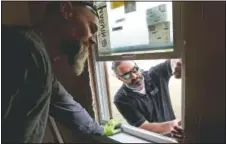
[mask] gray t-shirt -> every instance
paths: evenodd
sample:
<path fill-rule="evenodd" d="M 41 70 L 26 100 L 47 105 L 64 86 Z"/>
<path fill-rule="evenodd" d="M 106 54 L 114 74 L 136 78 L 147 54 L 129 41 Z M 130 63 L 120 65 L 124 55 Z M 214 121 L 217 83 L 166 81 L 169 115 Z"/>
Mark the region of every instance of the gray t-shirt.
<path fill-rule="evenodd" d="M 103 132 L 103 127 L 96 123 L 87 112 L 80 104 L 73 100 L 73 98 L 56 79 L 53 74 L 51 66 L 51 62 L 41 38 L 36 35 L 35 32 L 27 28 L 15 26 L 6 26 L 2 25 L 2 94 L 1 98 L 2 102 L 2 142 L 29 142 L 38 143 L 42 142 L 43 136 L 45 131 L 48 115 L 50 115 L 73 130 L 78 130 L 88 134 L 96 134 L 101 135 Z"/>

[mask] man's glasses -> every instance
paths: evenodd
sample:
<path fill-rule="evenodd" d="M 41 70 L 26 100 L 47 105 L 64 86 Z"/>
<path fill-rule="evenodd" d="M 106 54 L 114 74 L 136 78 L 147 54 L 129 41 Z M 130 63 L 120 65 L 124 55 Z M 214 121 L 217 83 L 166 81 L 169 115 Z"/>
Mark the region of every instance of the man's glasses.
<path fill-rule="evenodd" d="M 123 78 L 127 80 L 131 78 L 131 75 L 132 73 L 137 74 L 139 70 L 139 67 L 138 66 L 134 66 L 134 68 L 132 70 L 121 75 L 119 75 Z"/>

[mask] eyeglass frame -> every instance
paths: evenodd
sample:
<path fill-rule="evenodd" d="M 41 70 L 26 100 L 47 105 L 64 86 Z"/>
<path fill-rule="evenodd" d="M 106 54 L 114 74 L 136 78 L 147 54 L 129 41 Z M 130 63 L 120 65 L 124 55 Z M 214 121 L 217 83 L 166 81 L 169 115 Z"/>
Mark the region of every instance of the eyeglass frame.
<path fill-rule="evenodd" d="M 135 65 L 132 70 L 129 71 L 121 75 L 118 75 L 121 77 L 126 80 L 128 80 L 132 77 L 131 76 L 132 73 L 137 74 L 139 72 L 140 68 L 135 64 Z M 128 75 L 129 73 L 129 77 L 127 78 L 125 78 L 125 75 Z"/>

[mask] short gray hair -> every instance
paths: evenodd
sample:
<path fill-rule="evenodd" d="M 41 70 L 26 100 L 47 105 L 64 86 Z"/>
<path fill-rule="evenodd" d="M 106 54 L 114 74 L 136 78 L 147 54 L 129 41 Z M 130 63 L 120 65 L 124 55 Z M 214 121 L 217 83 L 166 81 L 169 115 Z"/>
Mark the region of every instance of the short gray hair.
<path fill-rule="evenodd" d="M 112 64 L 112 69 L 114 72 L 115 74 L 117 72 L 117 68 L 121 63 L 123 61 L 113 61 Z"/>
<path fill-rule="evenodd" d="M 112 64 L 112 70 L 115 72 L 113 73 L 117 73 L 117 67 L 124 61 L 113 61 Z M 136 65 L 135 61 L 131 60 L 133 63 L 134 61 L 135 66 Z"/>

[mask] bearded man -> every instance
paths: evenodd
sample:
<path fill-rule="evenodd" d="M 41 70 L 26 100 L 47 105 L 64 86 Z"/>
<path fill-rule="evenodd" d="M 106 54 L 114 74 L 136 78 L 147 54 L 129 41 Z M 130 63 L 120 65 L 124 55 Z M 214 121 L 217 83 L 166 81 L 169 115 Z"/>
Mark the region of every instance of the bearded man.
<path fill-rule="evenodd" d="M 96 9 L 93 2 L 79 1 L 70 2 L 70 1 L 48 2 L 47 8 L 42 21 L 38 24 L 32 27 L 12 26 L 2 26 L 2 69 L 2 142 L 31 143 L 41 143 L 44 135 L 48 115 L 50 115 L 73 130 L 78 130 L 86 134 L 111 135 L 119 131 L 114 129 L 119 123 L 111 121 L 103 127 L 95 122 L 87 112 L 80 104 L 73 100 L 73 97 L 69 94 L 55 77 L 53 73 L 51 64 L 57 59 L 67 55 L 69 64 L 73 67 L 76 75 L 80 75 L 83 71 L 84 65 L 88 55 L 88 49 L 97 42 L 95 38 L 98 29 L 98 17 Z"/>

